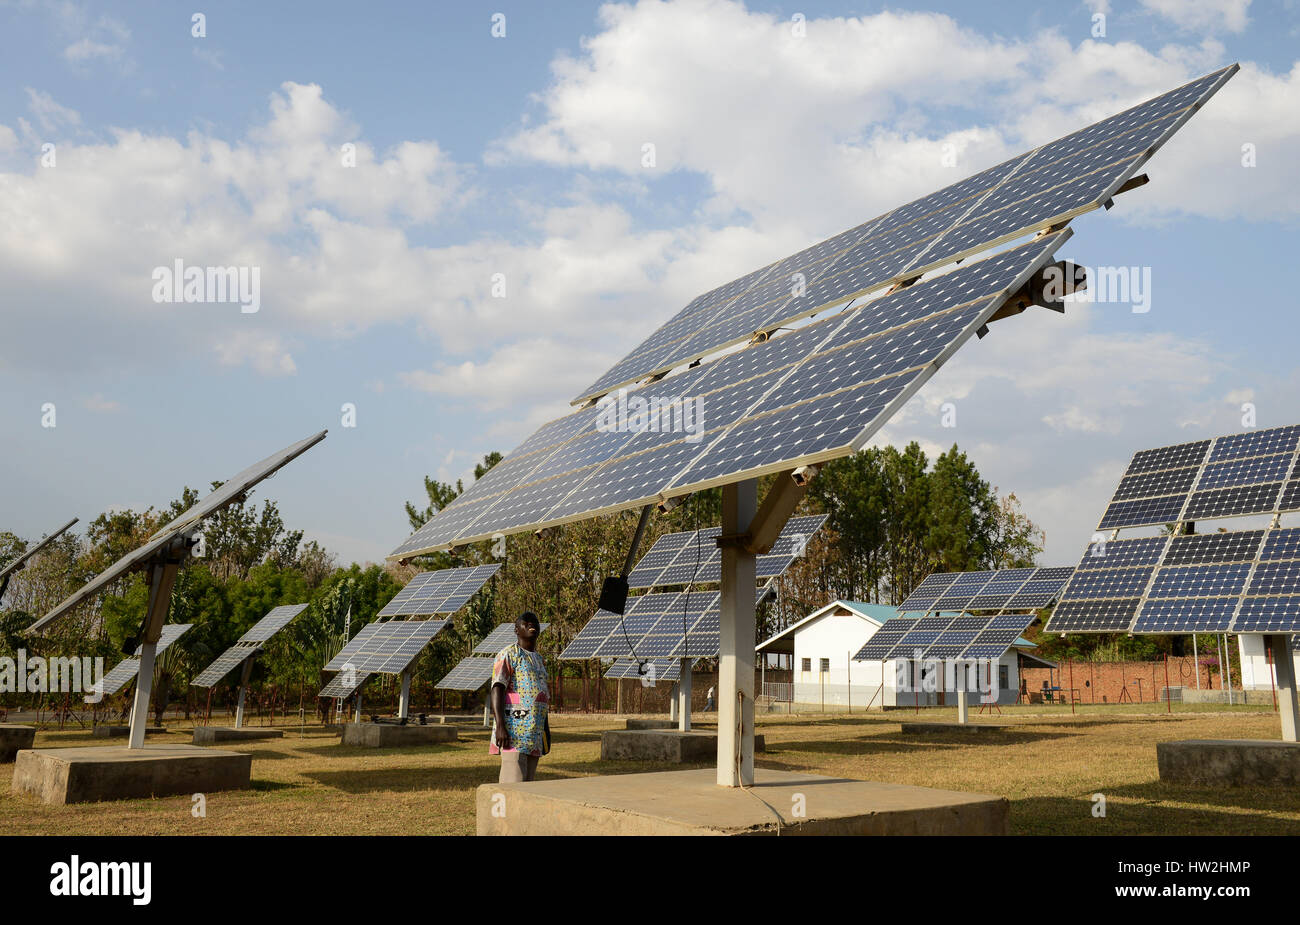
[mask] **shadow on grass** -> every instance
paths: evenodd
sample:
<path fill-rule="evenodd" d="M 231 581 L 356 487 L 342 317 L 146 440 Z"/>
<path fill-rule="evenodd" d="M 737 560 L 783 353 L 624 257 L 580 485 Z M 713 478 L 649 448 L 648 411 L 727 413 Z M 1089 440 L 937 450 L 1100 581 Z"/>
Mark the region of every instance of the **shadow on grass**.
<path fill-rule="evenodd" d="M 263 780 L 254 778 L 250 784 L 250 789 L 260 792 L 275 792 L 291 790 L 302 790 L 306 789 L 302 785 L 287 782 Z"/>
<path fill-rule="evenodd" d="M 1105 817 L 1094 817 L 1091 795 L 1072 797 L 1035 797 L 1011 801 L 1010 830 L 1013 835 L 1136 835 L 1157 833 L 1167 835 L 1295 835 L 1299 827 L 1295 821 L 1259 813 L 1224 812 L 1209 804 L 1203 808 L 1173 806 L 1163 802 L 1131 802 L 1117 798 L 1121 790 L 1104 791 L 1108 797 Z"/>
<path fill-rule="evenodd" d="M 312 772 L 303 775 L 326 787 L 354 794 L 381 792 L 404 792 L 446 790 L 472 790 L 481 784 L 497 782 L 499 774 L 499 765 L 494 757 L 492 764 L 457 767 L 366 769 Z"/>
<path fill-rule="evenodd" d="M 1287 813 L 1300 814 L 1300 788 L 1282 785 L 1233 787 L 1154 781 L 1149 783 L 1135 784 L 1114 788 L 1101 788 L 1105 795 L 1141 801 L 1203 804 L 1210 808 L 1228 806 L 1260 813 Z M 1283 820 L 1288 825 L 1290 834 L 1300 833 L 1300 821 Z"/>

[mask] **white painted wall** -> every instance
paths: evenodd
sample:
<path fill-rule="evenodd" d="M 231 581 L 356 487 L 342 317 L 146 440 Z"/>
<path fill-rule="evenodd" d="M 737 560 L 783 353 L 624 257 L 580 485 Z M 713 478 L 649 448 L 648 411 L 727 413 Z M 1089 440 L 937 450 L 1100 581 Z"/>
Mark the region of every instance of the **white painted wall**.
<path fill-rule="evenodd" d="M 1274 683 L 1272 669 L 1268 663 L 1262 635 L 1240 634 L 1238 638 L 1241 669 L 1240 687 L 1249 690 L 1271 690 Z M 1296 667 L 1297 677 L 1300 677 L 1300 653 L 1293 651 L 1293 663 Z M 1201 649 L 1202 655 L 1207 650 Z"/>
<path fill-rule="evenodd" d="M 793 676 L 795 702 L 803 704 L 819 704 L 824 702 L 827 706 L 880 707 L 882 702 L 881 682 L 882 663 L 853 661 L 852 658 L 879 628 L 877 624 L 858 615 L 829 613 L 795 630 Z M 828 659 L 828 671 L 821 671 L 821 659 Z M 809 659 L 809 670 L 804 670 L 804 659 Z"/>

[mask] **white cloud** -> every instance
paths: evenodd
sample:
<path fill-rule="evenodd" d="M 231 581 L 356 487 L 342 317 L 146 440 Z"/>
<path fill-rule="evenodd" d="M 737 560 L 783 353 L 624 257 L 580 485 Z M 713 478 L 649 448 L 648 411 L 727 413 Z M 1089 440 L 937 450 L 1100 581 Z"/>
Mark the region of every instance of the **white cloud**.
<path fill-rule="evenodd" d="M 63 52 L 64 57 L 71 62 L 80 64 L 99 59 L 111 61 L 117 61 L 122 58 L 124 50 L 121 46 L 102 43 L 84 38 L 67 46 Z"/>
<path fill-rule="evenodd" d="M 96 393 L 84 401 L 85 407 L 89 410 L 102 413 L 107 412 L 115 412 L 121 410 L 121 406 L 119 402 L 107 399 L 100 393 Z"/>
<path fill-rule="evenodd" d="M 284 376 L 293 375 L 298 371 L 294 359 L 277 336 L 253 331 L 237 331 L 214 344 L 214 350 L 220 362 L 228 366 L 249 365 L 260 373 L 270 376 Z"/>
<path fill-rule="evenodd" d="M 43 130 L 48 133 L 58 131 L 65 128 L 77 128 L 81 126 L 82 120 L 79 113 L 56 102 L 51 95 L 29 87 L 25 90 L 28 98 L 28 109 L 35 117 Z"/>
<path fill-rule="evenodd" d="M 1183 30 L 1192 31 L 1216 31 L 1220 29 L 1235 33 L 1243 32 L 1249 23 L 1249 10 L 1252 0 L 1140 0 L 1142 6 Z"/>

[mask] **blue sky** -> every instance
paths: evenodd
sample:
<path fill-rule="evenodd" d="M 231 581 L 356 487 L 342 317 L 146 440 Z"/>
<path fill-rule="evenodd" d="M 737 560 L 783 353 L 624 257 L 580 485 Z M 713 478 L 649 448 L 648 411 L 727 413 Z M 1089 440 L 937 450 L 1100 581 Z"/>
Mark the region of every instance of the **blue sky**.
<path fill-rule="evenodd" d="M 1243 71 L 1148 165 L 1152 183 L 1078 222 L 1063 255 L 1087 265 L 1151 267 L 1153 300 L 1145 315 L 1121 305 L 1076 304 L 1066 316 L 1029 312 L 963 349 L 881 435 L 938 451 L 955 440 L 1048 531 L 1047 565 L 1074 563 L 1134 449 L 1239 430 L 1242 402 L 1255 403 L 1260 427 L 1295 423 L 1300 401 L 1294 295 L 1277 268 L 1290 266 L 1300 205 L 1300 14 L 1295 5 L 1233 1 L 981 5 L 690 2 L 617 4 L 225 4 L 207 11 L 206 37 L 192 36 L 190 10 L 159 3 L 0 3 L 0 431 L 1 527 L 34 538 L 73 515 L 89 519 L 108 507 L 161 505 L 325 426 L 331 436 L 265 486 L 290 522 L 350 560 L 379 560 L 409 533 L 401 503 L 422 498 L 422 476 L 463 477 L 485 451 L 510 448 L 696 294 L 917 196 L 1234 60 Z M 179 258 L 189 265 L 258 265 L 262 308 L 250 315 L 229 304 L 156 304 L 150 271 Z M 957 404 L 957 427 L 939 426 L 942 403 Z M 343 403 L 357 405 L 357 428 L 339 427 Z M 505 273 L 508 298 L 491 298 L 492 274 Z M 640 144 L 656 144 L 657 166 L 641 167 Z M 939 163 L 945 143 L 960 151 L 956 169 Z M 340 148 L 356 145 L 357 167 L 341 168 Z M 41 427 L 43 404 L 56 405 L 57 427 Z M 505 14 L 506 37 L 491 36 L 493 12 Z M 1255 145 L 1256 167 L 1241 166 L 1242 144 Z M 42 145 L 54 144 L 55 166 L 41 166 Z M 796 12 L 807 21 L 802 40 L 790 33 Z"/>

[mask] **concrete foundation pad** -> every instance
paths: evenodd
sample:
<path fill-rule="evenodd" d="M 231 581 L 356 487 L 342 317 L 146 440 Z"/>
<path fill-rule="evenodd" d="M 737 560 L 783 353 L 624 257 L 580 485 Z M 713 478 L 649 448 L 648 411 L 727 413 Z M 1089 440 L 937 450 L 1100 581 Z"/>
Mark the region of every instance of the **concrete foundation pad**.
<path fill-rule="evenodd" d="M 8 763 L 13 762 L 18 751 L 33 748 L 36 729 L 31 726 L 8 724 L 0 724 L 0 763 Z"/>
<path fill-rule="evenodd" d="M 210 745 L 220 742 L 230 742 L 249 741 L 281 738 L 284 734 L 282 730 L 256 727 L 221 727 L 201 726 L 194 729 L 192 741 L 194 745 Z"/>
<path fill-rule="evenodd" d="M 100 725 L 94 727 L 92 731 L 92 736 L 96 738 L 128 737 L 130 730 L 130 726 L 110 726 Z M 162 734 L 167 732 L 166 728 L 161 726 L 150 726 L 146 727 L 146 734 Z"/>
<path fill-rule="evenodd" d="M 693 730 L 685 733 L 675 729 L 608 730 L 601 733 L 601 760 L 656 761 L 675 763 L 714 762 L 717 755 L 717 731 Z M 766 750 L 763 735 L 755 735 L 755 752 Z"/>
<path fill-rule="evenodd" d="M 454 725 L 405 725 L 366 723 L 356 724 L 344 724 L 341 745 L 378 748 L 429 745 L 458 741 L 458 731 Z"/>
<path fill-rule="evenodd" d="M 1300 786 L 1300 743 L 1271 740 L 1183 740 L 1157 743 L 1157 760 L 1160 778 L 1162 782 L 1189 784 L 1211 784 L 1219 786 Z"/>
<path fill-rule="evenodd" d="M 1009 804 L 1005 798 L 867 781 L 858 781 L 756 768 L 754 786 L 747 791 L 717 786 L 715 768 L 553 780 L 514 784 L 482 784 L 477 791 L 477 835 L 713 835 L 788 834 L 821 835 L 1000 835 L 1008 832 Z"/>
<path fill-rule="evenodd" d="M 1000 732 L 1008 729 L 1006 725 L 989 724 L 934 722 L 921 721 L 919 722 L 901 722 L 901 731 L 905 734 L 946 733 L 954 732 L 975 734 L 979 733 Z"/>
<path fill-rule="evenodd" d="M 235 752 L 200 748 L 189 745 L 147 745 L 139 750 L 120 746 L 82 747 L 25 750 L 18 754 L 11 787 L 14 793 L 32 793 L 51 805 L 213 792 L 249 788 L 251 778 L 251 756 Z"/>
<path fill-rule="evenodd" d="M 666 719 L 634 718 L 628 718 L 626 721 L 626 729 L 633 730 L 670 730 L 677 729 L 679 725 L 677 721 Z"/>

